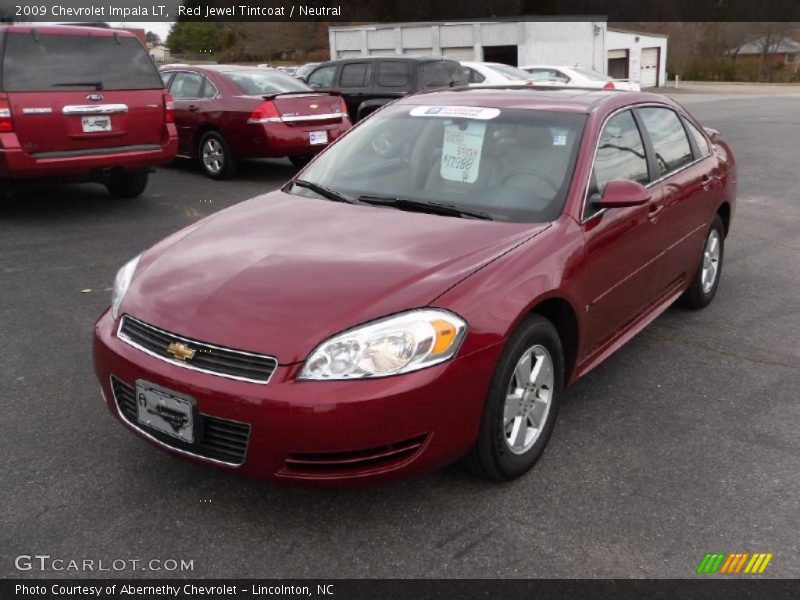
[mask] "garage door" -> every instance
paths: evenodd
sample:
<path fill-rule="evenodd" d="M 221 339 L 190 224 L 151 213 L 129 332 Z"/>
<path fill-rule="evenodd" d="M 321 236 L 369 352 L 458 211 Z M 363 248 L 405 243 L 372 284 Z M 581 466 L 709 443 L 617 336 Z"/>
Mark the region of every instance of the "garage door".
<path fill-rule="evenodd" d="M 640 70 L 640 84 L 642 88 L 655 87 L 659 84 L 658 78 L 659 72 L 659 54 L 660 50 L 657 46 L 656 48 L 646 48 L 642 49 Z"/>
<path fill-rule="evenodd" d="M 471 45 L 467 47 L 443 47 L 441 50 L 444 57 L 459 61 L 475 61 L 475 56 L 474 49 Z"/>

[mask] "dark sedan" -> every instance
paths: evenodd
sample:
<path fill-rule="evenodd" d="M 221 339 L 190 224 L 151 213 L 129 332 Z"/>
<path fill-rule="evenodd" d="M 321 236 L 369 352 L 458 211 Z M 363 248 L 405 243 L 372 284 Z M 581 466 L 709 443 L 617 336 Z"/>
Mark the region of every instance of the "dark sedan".
<path fill-rule="evenodd" d="M 302 82 L 277 70 L 261 68 L 220 65 L 204 66 L 172 65 L 161 70 L 162 78 L 174 99 L 174 116 L 179 138 L 179 155 L 197 159 L 208 177 L 220 179 L 234 175 L 241 159 L 287 157 L 296 165 L 301 167 L 351 126 L 343 99 L 336 93 L 316 92 Z"/>
<path fill-rule="evenodd" d="M 716 131 L 705 129 L 678 104 L 655 94 L 609 91 L 463 88 L 406 97 L 366 119 L 280 190 L 231 207 L 169 237 L 120 269 L 111 306 L 95 326 L 95 365 L 109 409 L 130 429 L 168 451 L 269 480 L 329 483 L 392 479 L 428 471 L 462 458 L 474 472 L 501 481 L 522 475 L 541 457 L 567 386 L 595 368 L 677 300 L 691 309 L 708 305 L 717 291 L 736 195 L 736 167 L 731 149 Z"/>

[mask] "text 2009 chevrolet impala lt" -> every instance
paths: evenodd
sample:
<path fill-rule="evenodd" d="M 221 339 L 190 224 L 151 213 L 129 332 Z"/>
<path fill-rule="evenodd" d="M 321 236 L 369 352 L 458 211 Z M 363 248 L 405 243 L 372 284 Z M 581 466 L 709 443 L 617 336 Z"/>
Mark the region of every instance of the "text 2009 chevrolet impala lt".
<path fill-rule="evenodd" d="M 383 109 L 339 139 L 285 187 L 210 216 L 160 242 L 119 270 L 111 306 L 96 325 L 94 360 L 108 407 L 123 423 L 148 440 L 175 453 L 272 481 L 343 482 L 387 480 L 428 471 L 461 459 L 475 472 L 501 481 L 522 475 L 537 461 L 552 431 L 564 388 L 596 366 L 677 300 L 697 309 L 711 302 L 719 283 L 725 239 L 734 209 L 736 174 L 733 153 L 717 132 L 705 129 L 680 106 L 658 95 L 584 90 L 457 89 L 410 96 Z"/>

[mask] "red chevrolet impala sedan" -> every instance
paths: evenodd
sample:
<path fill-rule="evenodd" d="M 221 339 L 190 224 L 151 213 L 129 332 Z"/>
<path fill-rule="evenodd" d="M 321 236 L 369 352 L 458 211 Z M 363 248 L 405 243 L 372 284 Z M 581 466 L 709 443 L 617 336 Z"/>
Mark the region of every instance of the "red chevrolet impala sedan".
<path fill-rule="evenodd" d="M 315 91 L 304 83 L 275 69 L 227 65 L 206 66 L 172 65 L 161 68 L 163 83 L 174 99 L 174 118 L 179 140 L 178 155 L 196 159 L 208 177 L 219 180 L 233 176 L 241 159 L 288 157 L 296 166 L 302 166 L 351 126 L 343 99 L 336 93 Z"/>
<path fill-rule="evenodd" d="M 522 475 L 539 459 L 552 431 L 565 388 L 599 364 L 676 301 L 695 309 L 709 304 L 717 289 L 737 191 L 733 152 L 716 131 L 704 128 L 678 104 L 654 94 L 572 89 L 483 89 L 444 90 L 408 97 L 382 109 L 352 129 L 281 189 L 222 211 L 176 233 L 129 262 L 117 274 L 111 307 L 96 324 L 94 360 L 108 408 L 128 429 L 173 453 L 268 480 L 333 483 L 388 480 L 429 471 L 462 458 L 474 472 L 501 481 Z"/>

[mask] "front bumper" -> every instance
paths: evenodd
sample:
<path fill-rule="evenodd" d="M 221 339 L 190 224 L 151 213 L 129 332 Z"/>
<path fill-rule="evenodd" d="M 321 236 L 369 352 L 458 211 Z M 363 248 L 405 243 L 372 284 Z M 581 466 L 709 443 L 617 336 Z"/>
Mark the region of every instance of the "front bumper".
<path fill-rule="evenodd" d="M 414 373 L 374 380 L 313 382 L 296 380 L 299 364 L 278 366 L 268 384 L 250 383 L 182 368 L 133 348 L 116 337 L 115 325 L 108 310 L 95 325 L 94 364 L 109 410 L 129 428 L 168 451 L 201 462 L 235 470 L 249 476 L 270 481 L 340 484 L 344 483 L 388 481 L 435 470 L 464 457 L 476 439 L 489 382 L 501 348 L 496 346 Z M 111 386 L 112 377 L 130 387 L 141 379 L 196 399 L 198 413 L 251 426 L 243 462 L 235 466 L 194 455 L 191 448 L 177 448 L 152 436 L 122 414 Z"/>

